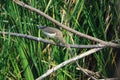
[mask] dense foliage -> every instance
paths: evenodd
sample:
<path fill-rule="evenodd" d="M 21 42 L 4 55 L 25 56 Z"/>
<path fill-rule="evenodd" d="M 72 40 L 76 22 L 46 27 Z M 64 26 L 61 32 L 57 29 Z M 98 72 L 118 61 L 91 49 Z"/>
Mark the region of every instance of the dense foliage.
<path fill-rule="evenodd" d="M 108 41 L 114 40 L 119 38 L 118 34 L 119 36 L 120 27 L 118 27 L 119 22 L 118 21 L 118 15 L 115 7 L 115 0 L 20 0 L 42 11 L 55 19 L 63 24 L 67 25 L 71 28 L 81 32 L 92 36 L 103 40 Z M 11 35 L 6 35 L 2 34 L 4 35 L 0 35 L 0 80 L 6 79 L 17 80 L 33 80 L 35 79 L 44 73 L 49 69 L 50 69 L 64 61 L 69 59 L 70 57 L 67 50 L 62 47 L 60 47 L 30 40 L 24 38 L 9 36 Z M 0 31 L 7 32 L 11 32 L 27 34 L 32 35 L 37 37 L 41 37 L 45 39 L 49 39 L 36 27 L 39 25 L 50 26 L 55 27 L 59 29 L 63 32 L 65 40 L 69 43 L 74 44 L 95 44 L 95 42 L 82 38 L 63 29 L 59 27 L 53 23 L 42 16 L 39 15 L 18 5 L 11 0 L 1 0 L 0 3 Z M 83 58 L 78 61 L 80 65 L 84 68 L 88 69 L 95 72 L 99 72 L 102 76 L 107 77 L 113 77 L 114 72 L 116 64 L 118 59 L 117 55 L 118 51 L 117 49 L 109 48 L 105 48 L 105 49 L 100 51 L 93 55 Z M 60 69 L 53 73 L 48 77 L 47 76 L 46 80 L 50 79 L 51 80 L 83 80 L 88 78 L 83 72 L 76 69 L 77 65 L 74 63 L 72 63 Z M 89 49 L 72 49 L 76 55 L 80 54 L 88 50 Z"/>

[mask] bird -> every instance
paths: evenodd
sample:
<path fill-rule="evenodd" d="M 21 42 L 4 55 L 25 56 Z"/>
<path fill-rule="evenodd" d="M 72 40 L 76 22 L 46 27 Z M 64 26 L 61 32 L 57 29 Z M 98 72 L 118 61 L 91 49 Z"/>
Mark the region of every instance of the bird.
<path fill-rule="evenodd" d="M 42 30 L 46 36 L 47 35 L 49 37 L 54 39 L 55 38 L 59 40 L 62 44 L 66 44 L 64 39 L 63 36 L 62 32 L 58 29 L 56 28 L 43 26 L 39 26 L 38 28 Z"/>
<path fill-rule="evenodd" d="M 51 27 L 43 26 L 38 26 L 38 28 L 42 30 L 44 34 L 51 38 L 56 39 L 58 39 L 60 42 L 61 43 L 67 47 L 69 52 L 72 54 L 72 51 L 69 44 L 65 41 L 62 33 L 59 29 Z"/>

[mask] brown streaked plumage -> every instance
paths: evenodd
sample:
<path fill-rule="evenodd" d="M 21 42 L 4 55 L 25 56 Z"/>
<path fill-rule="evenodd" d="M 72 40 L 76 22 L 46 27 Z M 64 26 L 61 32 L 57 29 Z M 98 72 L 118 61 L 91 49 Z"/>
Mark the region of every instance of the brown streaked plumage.
<path fill-rule="evenodd" d="M 38 28 L 42 30 L 44 33 L 45 34 L 49 37 L 52 38 L 58 38 L 56 39 L 60 40 L 61 43 L 65 45 L 66 44 L 64 40 L 62 32 L 58 29 L 56 28 L 51 27 L 39 26 Z"/>
<path fill-rule="evenodd" d="M 42 30 L 44 33 L 45 34 L 49 37 L 53 38 L 57 38 L 63 45 L 67 45 L 65 46 L 67 47 L 69 52 L 72 54 L 73 53 L 69 45 L 69 44 L 66 43 L 63 37 L 63 35 L 61 31 L 59 29 L 51 27 L 39 26 L 38 28 Z"/>

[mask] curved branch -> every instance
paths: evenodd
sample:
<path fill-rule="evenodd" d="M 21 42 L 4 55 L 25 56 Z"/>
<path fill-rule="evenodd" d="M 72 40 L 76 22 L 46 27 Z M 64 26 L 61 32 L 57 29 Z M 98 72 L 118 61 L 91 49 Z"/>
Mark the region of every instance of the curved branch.
<path fill-rule="evenodd" d="M 0 31 L 0 34 L 4 35 L 8 35 L 20 37 L 33 40 L 35 41 L 42 42 L 49 44 L 60 46 L 65 47 L 65 45 L 59 44 L 55 44 L 54 42 L 40 38 L 33 36 L 25 34 L 16 33 L 8 32 L 4 32 Z M 104 45 L 71 45 L 70 43 L 70 47 L 73 48 L 101 48 L 106 46 Z"/>
<path fill-rule="evenodd" d="M 104 48 L 94 48 L 96 49 L 92 49 L 77 56 L 65 61 L 61 63 L 55 67 L 49 70 L 44 74 L 37 78 L 36 80 L 41 80 L 48 76 L 49 75 L 53 72 L 54 72 L 60 68 L 68 64 L 76 61 L 77 60 L 92 54 L 93 53 L 94 53 Z"/>
<path fill-rule="evenodd" d="M 115 47 L 120 47 L 119 45 L 111 42 L 107 42 L 94 37 L 84 34 L 73 29 L 68 27 L 67 26 L 62 24 L 51 17 L 41 11 L 26 4 L 21 1 L 17 0 L 13 0 L 14 2 L 21 6 L 26 8 L 39 14 L 43 16 L 57 25 L 60 26 L 65 29 L 75 34 L 84 38 L 86 38 L 93 41 L 98 42 L 101 44 L 108 46 Z"/>

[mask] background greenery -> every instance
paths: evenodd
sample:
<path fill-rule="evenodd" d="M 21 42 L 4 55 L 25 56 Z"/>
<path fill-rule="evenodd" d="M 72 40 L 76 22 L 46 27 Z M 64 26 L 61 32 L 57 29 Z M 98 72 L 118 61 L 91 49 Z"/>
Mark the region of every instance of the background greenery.
<path fill-rule="evenodd" d="M 62 23 L 76 30 L 103 40 L 108 41 L 114 40 L 119 38 L 120 27 L 118 27 L 119 22 L 119 14 L 117 14 L 118 10 L 119 7 L 115 8 L 116 7 L 115 2 L 116 4 L 116 0 L 20 0 L 36 8 L 41 10 L 45 13 Z M 65 50 L 61 47 L 45 44 L 41 42 L 37 42 L 30 40 L 22 38 L 10 36 L 11 35 L 0 35 L 0 79 L 17 80 L 33 80 L 44 73 L 49 69 L 70 58 L 67 50 Z M 39 25 L 50 26 L 55 27 L 59 29 L 63 32 L 65 40 L 69 43 L 74 44 L 95 44 L 95 42 L 79 37 L 59 27 L 50 21 L 45 18 L 18 5 L 11 0 L 0 0 L 0 31 L 13 32 L 27 34 L 48 39 L 41 32 L 37 27 Z M 105 49 L 100 51 L 93 55 L 84 58 L 79 60 L 79 64 L 83 67 L 93 71 L 95 72 L 99 72 L 105 77 L 113 77 L 114 71 L 115 73 L 116 68 L 115 68 L 119 57 L 118 53 L 118 49 L 109 48 L 105 48 Z M 76 79 L 82 80 L 87 79 L 87 76 L 82 72 L 78 70 L 76 70 L 76 64 L 72 63 L 56 71 L 46 78 L 46 80 L 59 80 L 78 80 Z M 89 49 L 73 49 L 76 55 L 80 54 Z"/>

